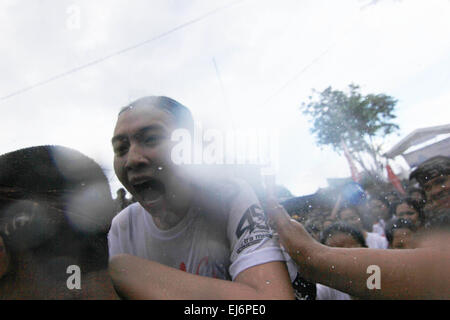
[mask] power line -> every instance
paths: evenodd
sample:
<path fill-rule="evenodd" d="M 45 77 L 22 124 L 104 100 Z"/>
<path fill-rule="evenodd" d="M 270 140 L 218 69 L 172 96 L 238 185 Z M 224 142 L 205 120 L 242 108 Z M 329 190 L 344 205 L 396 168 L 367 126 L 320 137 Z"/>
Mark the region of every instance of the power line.
<path fill-rule="evenodd" d="M 123 54 L 127 52 L 165 37 L 177 31 L 196 23 L 201 21 L 212 15 L 216 14 L 220 12 L 247 0 L 238 0 L 212 10 L 196 18 L 175 27 L 152 38 L 136 44 L 117 51 L 101 58 L 92 61 L 61 73 L 47 79 L 21 89 L 4 96 L 0 97 L 0 103 L 8 99 L 46 84 L 62 78 L 97 64 L 102 62 L 113 57 Z"/>
<path fill-rule="evenodd" d="M 213 59 L 212 59 L 216 74 L 217 78 L 218 78 L 222 93 L 224 101 L 225 106 L 228 110 L 229 108 L 228 100 L 227 98 L 224 87 L 222 79 L 215 59 L 213 56 Z"/>
<path fill-rule="evenodd" d="M 265 99 L 261 106 L 264 106 L 276 96 L 284 90 L 293 82 L 298 78 L 312 66 L 315 64 L 324 56 L 335 46 L 339 43 L 340 39 L 345 37 L 348 33 L 353 32 L 353 27 L 350 27 L 340 38 L 332 42 L 326 49 L 313 59 L 310 63 L 305 66 L 289 79 L 282 85 L 271 95 Z M 362 11 L 368 6 L 376 5 L 379 0 L 371 0 L 371 2 L 367 4 L 360 7 L 360 11 Z"/>
<path fill-rule="evenodd" d="M 280 88 L 265 100 L 262 104 L 262 106 L 266 105 L 272 99 L 279 94 L 294 81 L 310 68 L 310 67 L 316 63 L 333 48 L 336 44 L 336 42 L 331 45 L 324 51 L 313 59 L 309 64 L 304 67 L 292 77 L 285 82 Z"/>
<path fill-rule="evenodd" d="M 213 63 L 216 73 L 217 78 L 218 78 L 221 90 L 222 95 L 223 97 L 224 105 L 228 112 L 229 113 L 232 127 L 234 128 L 235 126 L 234 116 L 231 108 L 230 107 L 228 99 L 226 93 L 225 89 L 220 72 L 218 66 L 214 57 L 213 58 Z"/>

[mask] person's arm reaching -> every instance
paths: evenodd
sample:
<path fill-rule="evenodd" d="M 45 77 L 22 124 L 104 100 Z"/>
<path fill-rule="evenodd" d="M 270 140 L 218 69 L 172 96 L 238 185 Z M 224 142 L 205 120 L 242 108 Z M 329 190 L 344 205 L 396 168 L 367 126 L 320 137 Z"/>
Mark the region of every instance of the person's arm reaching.
<path fill-rule="evenodd" d="M 306 231 L 301 224 L 291 219 L 285 210 L 272 198 L 268 203 L 267 213 L 275 225 L 282 244 L 296 262 L 303 277 L 310 281 L 320 283 L 360 298 L 379 299 L 450 299 L 450 278 L 447 273 L 450 268 L 450 250 L 448 246 L 449 234 L 441 234 L 441 238 L 437 240 L 440 245 L 435 245 L 409 250 L 356 249 L 327 247 L 314 240 Z M 380 271 L 381 289 L 369 289 L 367 283 L 372 272 L 368 273 L 368 266 L 378 266 Z"/>
<path fill-rule="evenodd" d="M 121 254 L 110 258 L 110 273 L 114 281 L 115 287 L 121 296 L 130 299 L 155 299 L 174 300 L 178 299 L 189 300 L 225 300 L 230 299 L 234 300 L 281 299 L 293 299 L 293 291 L 284 262 L 271 262 L 249 268 L 239 273 L 233 282 L 195 275 L 151 261 L 125 254 Z"/>

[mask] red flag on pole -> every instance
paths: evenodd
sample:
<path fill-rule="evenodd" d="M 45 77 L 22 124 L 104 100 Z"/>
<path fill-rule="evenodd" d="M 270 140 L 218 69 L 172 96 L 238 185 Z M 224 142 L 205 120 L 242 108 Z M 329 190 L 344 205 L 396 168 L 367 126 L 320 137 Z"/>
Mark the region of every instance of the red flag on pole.
<path fill-rule="evenodd" d="M 353 158 L 352 158 L 347 146 L 344 141 L 345 140 L 341 140 L 341 144 L 344 151 L 345 157 L 346 157 L 349 164 L 350 169 L 352 177 L 352 178 L 355 182 L 359 182 L 360 178 L 360 175 L 353 161 Z"/>
<path fill-rule="evenodd" d="M 392 184 L 401 194 L 405 194 L 407 192 L 405 192 L 401 183 L 399 179 L 395 174 L 389 164 L 387 164 L 386 167 L 388 178 L 389 180 Z"/>

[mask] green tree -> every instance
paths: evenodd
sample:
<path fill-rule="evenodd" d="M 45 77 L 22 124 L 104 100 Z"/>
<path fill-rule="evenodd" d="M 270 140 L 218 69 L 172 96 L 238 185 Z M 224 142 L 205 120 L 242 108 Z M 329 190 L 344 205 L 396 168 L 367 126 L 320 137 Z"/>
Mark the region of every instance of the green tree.
<path fill-rule="evenodd" d="M 307 103 L 302 103 L 301 109 L 304 114 L 310 116 L 312 124 L 311 133 L 316 136 L 316 141 L 319 146 L 331 146 L 339 155 L 343 150 L 342 141 L 346 144 L 356 162 L 369 174 L 381 176 L 383 168 L 380 152 L 382 145 L 376 137 L 384 137 L 398 130 L 399 126 L 391 121 L 396 118 L 393 112 L 398 101 L 392 97 L 384 94 L 370 94 L 363 96 L 360 92 L 360 87 L 350 83 L 348 92 L 333 90 L 330 86 L 321 92 L 314 90 Z"/>

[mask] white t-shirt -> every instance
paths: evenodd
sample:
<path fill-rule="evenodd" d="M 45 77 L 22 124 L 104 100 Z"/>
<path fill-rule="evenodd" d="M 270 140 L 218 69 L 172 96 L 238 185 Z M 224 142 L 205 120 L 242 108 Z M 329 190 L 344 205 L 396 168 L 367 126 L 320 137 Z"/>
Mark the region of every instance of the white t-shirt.
<path fill-rule="evenodd" d="M 372 227 L 372 232 L 376 233 L 382 236 L 385 236 L 385 228 L 386 224 L 384 220 L 382 219 L 378 221 L 380 222 L 375 223 Z"/>
<path fill-rule="evenodd" d="M 352 300 L 351 296 L 346 293 L 340 291 L 320 284 L 316 284 L 316 291 L 317 289 L 316 296 L 316 300 Z"/>
<path fill-rule="evenodd" d="M 234 280 L 239 273 L 248 268 L 268 262 L 279 261 L 285 261 L 281 248 L 273 238 L 273 232 L 268 226 L 266 217 L 254 192 L 246 182 L 238 180 L 230 180 L 214 188 L 208 188 L 209 203 L 214 204 L 206 206 L 199 205 L 200 201 L 196 201 L 185 216 L 176 226 L 169 230 L 161 230 L 154 224 L 152 216 L 137 202 L 123 210 L 113 219 L 111 228 L 108 236 L 110 257 L 124 252 L 194 274 L 228 280 Z"/>
<path fill-rule="evenodd" d="M 372 233 L 368 232 L 365 239 L 366 244 L 368 248 L 383 249 L 387 249 L 388 247 L 388 242 L 386 238 L 387 237 L 385 237 L 373 232 Z"/>

